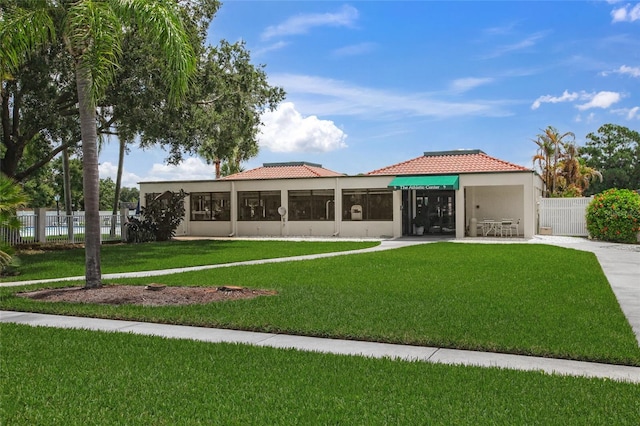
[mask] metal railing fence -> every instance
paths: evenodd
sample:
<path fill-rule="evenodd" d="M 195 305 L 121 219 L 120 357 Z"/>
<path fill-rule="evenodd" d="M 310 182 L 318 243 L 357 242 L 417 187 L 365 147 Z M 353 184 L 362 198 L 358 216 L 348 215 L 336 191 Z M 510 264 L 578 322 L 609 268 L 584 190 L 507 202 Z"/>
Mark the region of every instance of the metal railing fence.
<path fill-rule="evenodd" d="M 19 230 L 0 229 L 0 242 L 11 245 L 38 243 L 56 244 L 83 243 L 85 239 L 85 218 L 82 212 L 70 215 L 47 212 L 43 210 L 32 213 L 20 213 L 17 218 L 21 225 Z M 123 214 L 116 215 L 100 213 L 101 231 L 101 242 L 125 240 L 124 224 L 127 216 Z"/>

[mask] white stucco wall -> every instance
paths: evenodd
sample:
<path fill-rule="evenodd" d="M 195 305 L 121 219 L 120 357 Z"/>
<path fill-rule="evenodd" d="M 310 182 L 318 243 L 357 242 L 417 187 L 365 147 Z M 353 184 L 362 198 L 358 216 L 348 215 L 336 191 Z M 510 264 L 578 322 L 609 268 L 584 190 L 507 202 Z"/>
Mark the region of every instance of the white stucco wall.
<path fill-rule="evenodd" d="M 316 236 L 373 237 L 392 237 L 401 235 L 401 195 L 399 191 L 393 191 L 393 201 L 394 219 L 390 221 L 358 221 L 342 220 L 342 189 L 371 189 L 386 188 L 393 177 L 388 176 L 374 177 L 354 176 L 346 177 L 255 180 L 221 181 L 144 182 L 140 184 L 141 198 L 144 205 L 144 193 L 160 193 L 167 190 L 176 191 L 183 189 L 188 192 L 231 192 L 231 220 L 226 222 L 206 221 L 190 221 L 190 197 L 185 200 L 187 213 L 184 221 L 176 235 L 211 236 Z M 288 210 L 281 221 L 238 221 L 237 192 L 250 191 L 281 191 L 281 206 L 288 208 L 288 190 L 313 190 L 315 189 L 334 189 L 334 210 L 335 221 L 290 221 Z"/>
<path fill-rule="evenodd" d="M 140 184 L 141 200 L 144 206 L 144 193 L 158 193 L 183 189 L 188 192 L 231 192 L 231 221 L 190 221 L 190 198 L 185 199 L 187 214 L 185 220 L 178 231 L 177 235 L 210 236 L 334 236 L 371 238 L 376 237 L 402 237 L 402 191 L 393 191 L 393 221 L 359 221 L 343 220 L 342 189 L 370 189 L 387 188 L 394 176 L 345 176 L 343 177 L 228 181 L 220 180 L 200 181 L 144 182 Z M 456 238 L 463 238 L 472 216 L 479 220 L 486 217 L 496 219 L 507 218 L 521 221 L 518 234 L 531 239 L 537 228 L 537 201 L 542 189 L 541 179 L 532 172 L 459 174 L 459 189 L 456 193 Z M 335 221 L 289 221 L 288 210 L 281 221 L 238 221 L 238 204 L 237 193 L 244 191 L 281 191 L 281 206 L 288 207 L 288 190 L 334 189 Z"/>

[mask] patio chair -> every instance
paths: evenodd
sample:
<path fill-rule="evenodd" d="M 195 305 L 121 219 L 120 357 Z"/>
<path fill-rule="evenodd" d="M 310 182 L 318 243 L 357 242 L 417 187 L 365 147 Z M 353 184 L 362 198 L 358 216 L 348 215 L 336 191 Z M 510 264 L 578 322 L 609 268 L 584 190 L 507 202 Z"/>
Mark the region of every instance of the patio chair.
<path fill-rule="evenodd" d="M 520 219 L 518 219 L 514 224 L 513 222 L 509 225 L 508 229 L 510 237 L 511 236 L 513 236 L 513 231 L 515 231 L 515 235 L 516 237 L 519 236 L 519 227 Z"/>
<path fill-rule="evenodd" d="M 500 234 L 501 237 L 507 235 L 507 232 L 511 237 L 512 235 L 512 231 L 513 219 L 503 218 L 502 218 L 500 222 L 496 225 Z"/>

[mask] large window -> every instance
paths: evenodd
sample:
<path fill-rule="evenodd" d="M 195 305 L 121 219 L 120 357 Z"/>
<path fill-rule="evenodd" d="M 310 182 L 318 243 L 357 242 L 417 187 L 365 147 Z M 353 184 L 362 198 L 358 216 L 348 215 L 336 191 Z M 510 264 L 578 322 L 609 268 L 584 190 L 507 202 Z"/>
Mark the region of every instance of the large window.
<path fill-rule="evenodd" d="M 279 221 L 281 217 L 278 212 L 278 208 L 280 207 L 281 199 L 280 191 L 249 191 L 245 192 L 238 192 L 238 221 Z"/>
<path fill-rule="evenodd" d="M 390 189 L 353 189 L 351 190 L 343 190 L 342 193 L 343 220 L 348 221 L 352 220 L 356 221 L 360 220 L 377 221 L 389 221 L 393 220 L 393 191 Z"/>
<path fill-rule="evenodd" d="M 297 190 L 288 192 L 288 200 L 289 204 L 288 209 L 288 219 L 292 221 L 301 221 L 334 220 L 335 216 L 335 211 L 334 190 Z"/>
<path fill-rule="evenodd" d="M 230 192 L 201 192 L 199 193 L 191 193 L 190 197 L 191 203 L 191 221 L 230 221 Z"/>

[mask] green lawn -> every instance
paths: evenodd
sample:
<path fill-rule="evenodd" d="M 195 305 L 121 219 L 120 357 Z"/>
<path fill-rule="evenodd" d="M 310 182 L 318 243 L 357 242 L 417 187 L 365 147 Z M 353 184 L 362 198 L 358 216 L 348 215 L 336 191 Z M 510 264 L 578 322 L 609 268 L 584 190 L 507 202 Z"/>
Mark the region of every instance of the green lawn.
<path fill-rule="evenodd" d="M 146 425 L 243 424 L 263 425 L 322 424 L 368 425 L 461 424 L 638 425 L 640 421 L 640 386 L 607 380 L 554 376 L 540 373 L 469 367 L 461 367 L 301 352 L 239 345 L 207 343 L 114 333 L 40 328 L 19 325 L 1 324 L 0 329 L 3 343 L 0 347 L 0 423 L 4 425 Z"/>
<path fill-rule="evenodd" d="M 593 254 L 544 245 L 484 245 L 445 243 L 435 243 L 388 251 L 307 261 L 239 267 L 154 277 L 153 281 L 169 285 L 192 286 L 237 285 L 278 290 L 278 296 L 211 304 L 175 307 L 106 306 L 40 302 L 12 296 L 16 288 L 0 290 L 0 308 L 5 309 L 231 328 L 319 336 L 525 354 L 636 365 L 640 365 L 640 348 Z M 143 285 L 149 283 L 149 279 L 121 279 L 117 283 Z"/>
<path fill-rule="evenodd" d="M 152 270 L 226 263 L 248 260 L 263 259 L 359 249 L 376 246 L 380 242 L 321 242 L 222 240 L 197 240 L 195 241 L 176 241 L 134 244 L 103 245 L 101 251 L 101 265 L 103 274 L 123 272 Z M 18 253 L 21 274 L 17 276 L 0 278 L 0 282 L 54 278 L 84 275 L 85 249 L 72 249 L 68 250 L 49 251 L 32 254 Z"/>

